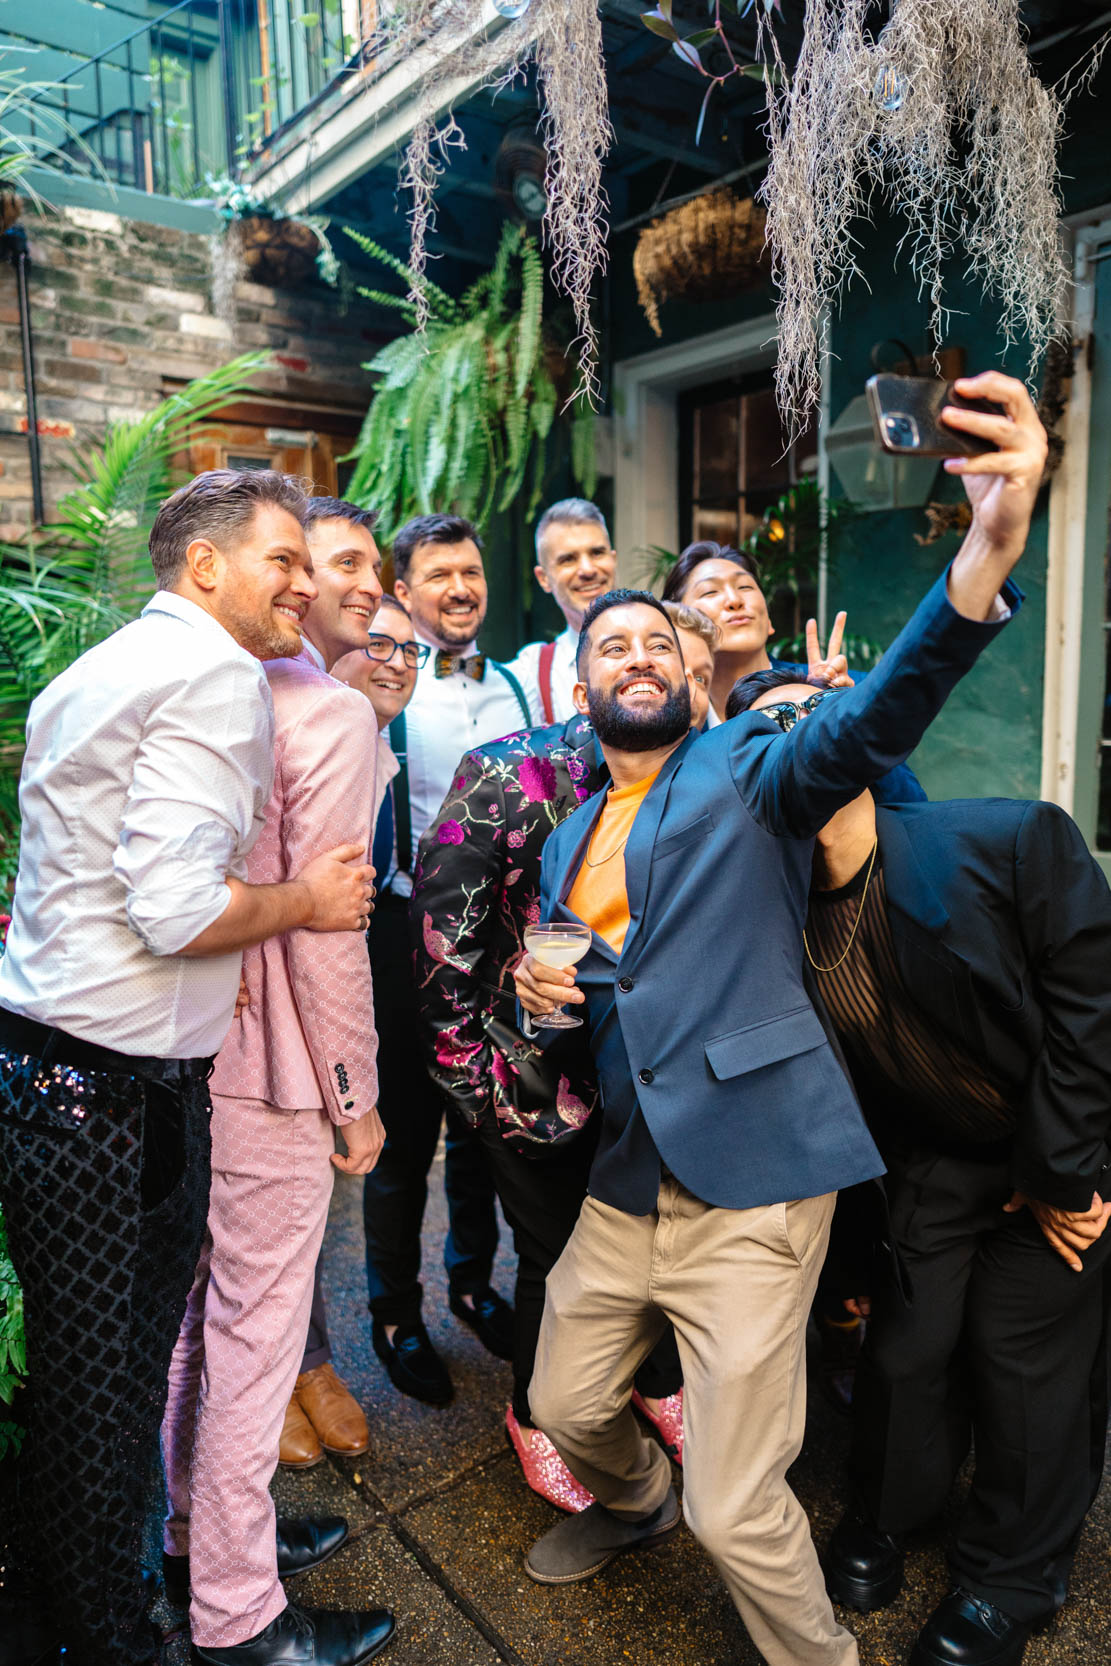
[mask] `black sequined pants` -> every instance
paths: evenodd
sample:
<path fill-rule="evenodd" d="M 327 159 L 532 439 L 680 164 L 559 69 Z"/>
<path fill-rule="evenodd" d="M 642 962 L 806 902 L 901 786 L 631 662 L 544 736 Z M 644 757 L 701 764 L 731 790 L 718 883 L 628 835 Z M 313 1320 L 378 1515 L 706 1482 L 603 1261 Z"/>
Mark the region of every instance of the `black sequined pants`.
<path fill-rule="evenodd" d="M 24 1291 L 30 1399 L 28 1434 L 17 1473 L 19 1552 L 28 1555 L 41 1598 L 56 1619 L 73 1666 L 155 1666 L 161 1636 L 146 1615 L 148 1599 L 140 1580 L 140 1550 L 147 1488 L 167 1393 L 167 1372 L 205 1230 L 209 1179 L 209 1098 L 204 1076 L 185 1076 L 172 1084 L 97 1070 L 80 1070 L 0 1049 L 0 1192 L 12 1257 Z"/>

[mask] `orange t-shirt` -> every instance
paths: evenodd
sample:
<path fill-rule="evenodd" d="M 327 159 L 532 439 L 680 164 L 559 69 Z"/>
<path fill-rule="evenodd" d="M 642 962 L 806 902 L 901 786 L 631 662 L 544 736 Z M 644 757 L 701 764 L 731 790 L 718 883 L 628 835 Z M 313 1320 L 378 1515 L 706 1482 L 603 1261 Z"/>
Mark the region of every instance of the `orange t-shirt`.
<path fill-rule="evenodd" d="M 658 774 L 658 770 L 650 776 L 625 788 L 610 788 L 580 868 L 567 898 L 569 908 L 620 954 L 630 923 L 625 873 L 624 850 L 637 813 Z"/>

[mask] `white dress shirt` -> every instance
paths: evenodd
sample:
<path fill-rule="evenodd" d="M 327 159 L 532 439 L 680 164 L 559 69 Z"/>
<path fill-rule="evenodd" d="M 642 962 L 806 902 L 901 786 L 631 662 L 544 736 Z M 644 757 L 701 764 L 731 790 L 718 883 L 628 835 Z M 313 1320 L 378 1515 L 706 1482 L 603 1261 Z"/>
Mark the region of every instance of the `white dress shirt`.
<path fill-rule="evenodd" d="M 429 644 L 431 652 L 418 673 L 414 694 L 404 712 L 414 862 L 419 839 L 437 815 L 463 756 L 474 748 L 529 726 L 511 685 L 491 661 L 481 682 L 457 670 L 442 678 L 435 678 L 436 645 Z M 412 882 L 409 874 L 396 870 L 396 860 L 391 865 L 390 888 L 398 895 L 411 895 Z M 476 650 L 474 643 L 455 652 L 469 658 Z"/>
<path fill-rule="evenodd" d="M 159 592 L 136 620 L 84 654 L 54 680 L 32 704 L 20 793 L 22 841 L 12 920 L 0 969 L 0 1006 L 126 1054 L 171 1058 L 204 1057 L 216 1053 L 230 1025 L 239 982 L 242 953 L 187 959 L 179 952 L 222 914 L 231 899 L 224 877 L 245 878 L 247 855 L 258 835 L 273 782 L 274 712 L 263 668 L 204 610 L 175 593 Z"/>
<path fill-rule="evenodd" d="M 577 714 L 572 698 L 572 690 L 577 680 L 576 657 L 579 633 L 569 627 L 555 638 L 551 672 L 552 722 L 566 722 Z M 518 677 L 528 699 L 534 723 L 539 727 L 550 722 L 544 711 L 540 688 L 539 663 L 543 642 L 535 641 L 525 645 L 507 667 Z"/>

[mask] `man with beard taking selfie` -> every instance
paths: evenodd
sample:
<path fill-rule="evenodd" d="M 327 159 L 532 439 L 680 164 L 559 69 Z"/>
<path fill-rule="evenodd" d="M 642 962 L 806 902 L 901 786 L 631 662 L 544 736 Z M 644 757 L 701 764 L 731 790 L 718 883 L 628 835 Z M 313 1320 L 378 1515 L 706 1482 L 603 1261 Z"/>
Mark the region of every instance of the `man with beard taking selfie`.
<path fill-rule="evenodd" d="M 534 1417 L 596 1504 L 560 1522 L 530 1549 L 525 1569 L 538 1583 L 565 1584 L 592 1577 L 624 1551 L 658 1542 L 680 1522 L 667 1461 L 642 1435 L 628 1404 L 633 1372 L 671 1320 L 685 1381 L 684 1515 L 715 1560 L 752 1640 L 770 1666 L 857 1666 L 856 1640 L 835 1621 L 805 1515 L 785 1476 L 801 1447 L 805 1414 L 805 1323 L 826 1248 L 836 1190 L 879 1175 L 883 1167 L 847 1079 L 803 984 L 803 938 L 814 836 L 835 812 L 911 751 L 958 682 L 1021 599 L 1008 578 L 1024 548 L 1047 449 L 1044 431 L 1023 385 L 996 372 L 958 382 L 958 392 L 999 401 L 1003 415 L 944 409 L 949 426 L 989 439 L 992 452 L 945 462 L 963 477 L 974 515 L 961 549 L 867 681 L 838 695 L 787 734 L 756 712 L 693 736 L 679 644 L 659 601 L 644 592 L 611 592 L 587 612 L 580 641 L 575 705 L 590 716 L 613 781 L 552 833 L 542 863 L 541 921 L 592 927 L 592 944 L 573 973 L 526 956 L 515 976 L 521 1006 L 540 1022 L 562 1001 L 584 1009 L 604 1105 L 599 1143 L 580 1220 L 550 1276 L 530 1400 Z"/>

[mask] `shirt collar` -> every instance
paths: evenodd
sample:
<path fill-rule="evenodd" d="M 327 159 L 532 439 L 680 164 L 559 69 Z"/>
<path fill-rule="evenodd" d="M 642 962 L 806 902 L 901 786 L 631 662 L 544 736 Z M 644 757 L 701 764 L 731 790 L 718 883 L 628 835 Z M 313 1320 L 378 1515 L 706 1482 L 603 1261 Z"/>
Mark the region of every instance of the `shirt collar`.
<path fill-rule="evenodd" d="M 307 636 L 302 635 L 302 655 L 308 658 L 320 671 L 328 671 L 323 658 L 320 652 Z"/>
<path fill-rule="evenodd" d="M 231 633 L 203 608 L 178 593 L 159 589 L 142 610 L 144 616 L 149 613 L 160 612 L 173 616 L 194 627 L 205 631 L 216 632 L 234 649 L 257 664 L 257 660 L 237 643 Z"/>

